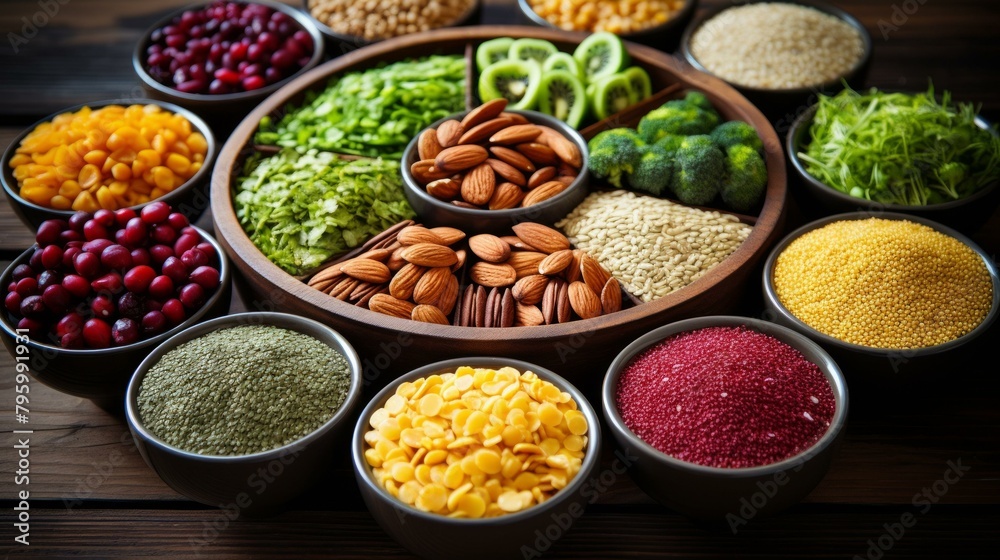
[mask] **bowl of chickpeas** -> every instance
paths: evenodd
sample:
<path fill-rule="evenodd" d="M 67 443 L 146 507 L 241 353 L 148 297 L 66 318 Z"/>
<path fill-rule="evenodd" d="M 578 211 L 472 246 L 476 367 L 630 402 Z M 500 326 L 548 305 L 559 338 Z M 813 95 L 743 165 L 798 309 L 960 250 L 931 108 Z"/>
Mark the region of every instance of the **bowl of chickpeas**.
<path fill-rule="evenodd" d="M 352 0 L 303 0 L 305 12 L 310 16 L 325 39 L 328 54 L 333 57 L 385 39 L 441 28 L 459 26 L 475 22 L 480 10 L 480 0 L 371 0 L 364 2 Z"/>
<path fill-rule="evenodd" d="M 518 5 L 525 20 L 536 25 L 569 31 L 596 32 L 605 31 L 614 33 L 624 39 L 648 45 L 667 52 L 673 51 L 678 45 L 684 30 L 694 14 L 697 0 L 626 0 L 619 2 L 603 2 L 591 0 L 570 3 L 559 0 L 518 0 Z"/>
<path fill-rule="evenodd" d="M 599 463 L 601 444 L 599 418 L 582 393 L 559 375 L 531 363 L 499 357 L 470 357 L 441 361 L 414 370 L 393 381 L 372 399 L 360 416 L 351 444 L 355 474 L 365 503 L 382 528 L 413 553 L 426 559 L 517 558 L 534 548 L 539 555 L 569 529 L 599 492 L 592 478 Z M 539 544 L 539 533 L 548 540 Z"/>
<path fill-rule="evenodd" d="M 31 126 L 12 141 L 0 160 L 0 182 L 15 212 L 24 224 L 33 230 L 47 219 L 67 220 L 77 211 L 94 212 L 101 209 L 139 208 L 154 200 L 164 201 L 193 221 L 209 206 L 207 194 L 211 169 L 217 152 L 216 142 L 209 126 L 193 112 L 167 102 L 143 99 L 140 103 L 124 104 L 119 101 L 101 101 L 74 106 L 45 118 Z"/>

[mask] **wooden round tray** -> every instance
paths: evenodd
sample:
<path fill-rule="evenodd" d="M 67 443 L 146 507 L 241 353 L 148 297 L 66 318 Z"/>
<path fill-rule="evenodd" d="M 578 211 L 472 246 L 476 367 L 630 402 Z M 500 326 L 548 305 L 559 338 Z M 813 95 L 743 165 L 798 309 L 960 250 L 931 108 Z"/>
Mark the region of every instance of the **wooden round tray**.
<path fill-rule="evenodd" d="M 743 120 L 754 126 L 763 140 L 769 178 L 763 205 L 758 215 L 743 218 L 754 226 L 750 235 L 733 254 L 690 285 L 660 299 L 596 318 L 548 326 L 500 328 L 455 327 L 424 323 L 387 316 L 336 299 L 313 288 L 273 264 L 253 245 L 237 220 L 232 202 L 233 182 L 253 148 L 252 139 L 262 117 L 279 113 L 287 103 L 301 104 L 307 90 L 324 88 L 330 78 L 348 71 L 366 69 L 378 63 L 433 54 L 463 54 L 485 40 L 505 36 L 547 39 L 563 50 L 571 50 L 587 35 L 532 27 L 484 26 L 472 28 L 445 29 L 389 40 L 343 55 L 306 73 L 267 98 L 240 123 L 222 149 L 212 177 L 211 204 L 217 237 L 236 267 L 251 310 L 280 310 L 319 320 L 342 332 L 360 352 L 368 381 L 383 374 L 396 375 L 421 364 L 452 357 L 479 355 L 496 355 L 532 361 L 572 377 L 583 371 L 598 378 L 617 353 L 635 338 L 652 329 L 675 320 L 730 311 L 747 289 L 759 290 L 757 278 L 748 276 L 780 235 L 786 196 L 786 172 L 782 145 L 774 129 L 760 111 L 726 83 L 695 70 L 671 56 L 647 47 L 626 42 L 633 63 L 642 65 L 650 74 L 655 93 L 653 98 L 581 131 L 586 139 L 612 126 L 634 126 L 642 115 L 671 98 L 682 96 L 686 88 L 704 92 L 725 120 Z M 469 79 L 467 99 L 471 105 L 475 81 Z"/>

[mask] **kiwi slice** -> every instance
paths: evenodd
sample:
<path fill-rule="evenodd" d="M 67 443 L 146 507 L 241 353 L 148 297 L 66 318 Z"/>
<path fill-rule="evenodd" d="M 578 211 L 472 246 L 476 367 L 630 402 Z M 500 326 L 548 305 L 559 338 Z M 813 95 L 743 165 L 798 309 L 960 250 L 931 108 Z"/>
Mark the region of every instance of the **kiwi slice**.
<path fill-rule="evenodd" d="M 579 65 L 574 57 L 568 53 L 558 52 L 547 57 L 542 65 L 543 73 L 554 70 L 565 70 L 582 79 L 583 75 L 581 74 Z"/>
<path fill-rule="evenodd" d="M 649 98 L 652 94 L 651 82 L 648 73 L 640 67 L 636 66 L 632 66 L 624 71 L 623 73 L 630 83 L 632 88 L 636 95 L 636 102 Z"/>
<path fill-rule="evenodd" d="M 540 64 L 544 62 L 549 56 L 558 52 L 556 46 L 547 40 L 522 38 L 514 40 L 509 49 L 508 54 L 508 58 L 522 60 L 534 60 Z"/>
<path fill-rule="evenodd" d="M 515 39 L 508 37 L 503 37 L 486 41 L 480 44 L 476 51 L 476 64 L 480 73 L 487 67 L 495 62 L 506 59 L 511 45 Z"/>
<path fill-rule="evenodd" d="M 579 44 L 573 55 L 577 61 L 587 82 L 594 82 L 621 71 L 628 63 L 628 56 L 625 48 L 620 38 L 615 34 L 608 32 L 598 32 L 592 34 Z"/>
<path fill-rule="evenodd" d="M 574 74 L 569 71 L 560 69 L 545 71 L 540 83 L 538 105 L 540 111 L 553 116 L 565 122 L 573 128 L 578 128 L 586 112 L 587 104 L 587 99 L 582 81 Z"/>
<path fill-rule="evenodd" d="M 592 84 L 592 89 L 589 98 L 594 113 L 598 119 L 603 119 L 630 106 L 638 100 L 636 94 L 633 90 L 629 80 L 624 73 L 616 73 Z"/>
<path fill-rule="evenodd" d="M 534 107 L 537 101 L 542 72 L 539 64 L 533 60 L 524 60 L 506 59 L 494 63 L 486 67 L 481 73 L 479 79 L 479 93 L 481 101 L 485 102 L 502 97 L 509 101 L 508 107 L 514 109 L 530 109 Z"/>

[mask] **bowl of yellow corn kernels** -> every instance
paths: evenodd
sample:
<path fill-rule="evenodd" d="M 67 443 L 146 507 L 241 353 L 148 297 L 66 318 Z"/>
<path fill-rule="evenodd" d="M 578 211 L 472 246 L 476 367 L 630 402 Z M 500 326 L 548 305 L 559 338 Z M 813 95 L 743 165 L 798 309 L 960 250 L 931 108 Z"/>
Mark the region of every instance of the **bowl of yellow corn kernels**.
<path fill-rule="evenodd" d="M 595 32 L 606 31 L 618 35 L 622 38 L 651 46 L 666 51 L 672 51 L 677 47 L 686 25 L 690 22 L 697 6 L 697 0 L 625 0 L 618 2 L 605 2 L 590 0 L 582 0 L 570 2 L 561 0 L 518 0 L 518 5 L 525 20 L 535 25 L 570 31 Z"/>
<path fill-rule="evenodd" d="M 771 319 L 810 337 L 831 354 L 851 381 L 890 380 L 929 372 L 943 366 L 952 369 L 956 364 L 955 348 L 966 348 L 990 329 L 1000 309 L 1000 280 L 994 260 L 970 239 L 955 230 L 925 218 L 906 214 L 856 212 L 825 217 L 796 229 L 777 244 L 764 265 L 764 301 Z"/>
<path fill-rule="evenodd" d="M 497 357 L 474 357 L 446 360 L 418 368 L 389 383 L 361 413 L 351 445 L 355 473 L 364 501 L 381 527 L 417 556 L 436 559 L 507 558 L 543 553 L 582 516 L 587 503 L 595 500 L 603 487 L 592 478 L 598 464 L 601 446 L 599 418 L 582 393 L 557 374 L 527 362 Z"/>
<path fill-rule="evenodd" d="M 217 150 L 212 131 L 204 121 L 192 112 L 170 103 L 144 99 L 130 104 L 117 101 L 101 101 L 75 106 L 45 118 L 27 129 L 11 142 L 0 161 L 0 182 L 17 215 L 32 231 L 47 219 L 67 219 L 78 210 L 93 212 L 100 209 L 138 208 L 154 200 L 162 200 L 194 221 L 209 205 L 207 194 L 210 174 Z"/>

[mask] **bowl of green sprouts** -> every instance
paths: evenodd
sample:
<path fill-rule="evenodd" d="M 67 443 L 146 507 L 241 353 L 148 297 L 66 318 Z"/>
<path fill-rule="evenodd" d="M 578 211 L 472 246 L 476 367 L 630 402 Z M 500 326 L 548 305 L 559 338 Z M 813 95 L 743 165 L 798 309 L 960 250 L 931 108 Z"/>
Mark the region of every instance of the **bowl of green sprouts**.
<path fill-rule="evenodd" d="M 847 88 L 832 96 L 820 95 L 818 103 L 802 114 L 789 129 L 786 146 L 793 166 L 802 178 L 807 190 L 831 213 L 850 211 L 899 212 L 920 215 L 957 226 L 969 227 L 978 212 L 985 221 L 995 208 L 1000 180 L 1000 139 L 996 127 L 986 122 L 972 103 L 955 103 L 947 91 L 937 95 L 931 85 L 927 91 L 918 93 L 883 92 L 874 88 L 861 92 Z"/>

